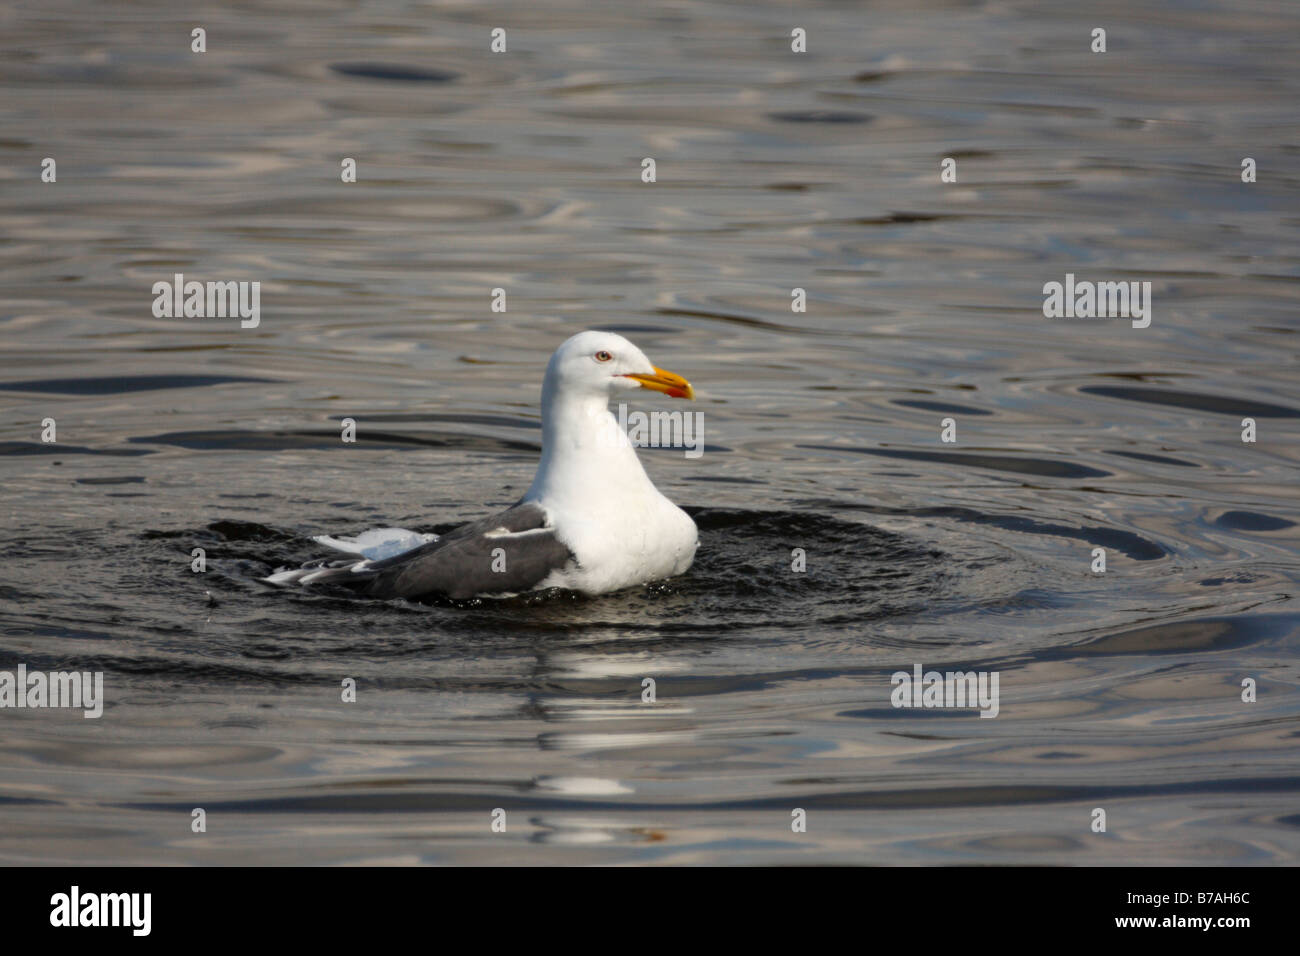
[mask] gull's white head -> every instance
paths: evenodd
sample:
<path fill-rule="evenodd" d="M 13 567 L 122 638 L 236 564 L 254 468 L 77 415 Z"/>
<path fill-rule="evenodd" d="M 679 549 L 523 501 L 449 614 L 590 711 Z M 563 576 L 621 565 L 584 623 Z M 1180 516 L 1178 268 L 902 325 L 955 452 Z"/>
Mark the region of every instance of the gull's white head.
<path fill-rule="evenodd" d="M 655 367 L 642 351 L 624 337 L 611 332 L 585 331 L 572 336 L 560 345 L 549 361 L 543 388 L 545 402 L 547 396 L 599 397 L 606 400 L 620 389 L 645 388 L 679 398 L 694 399 L 693 387 L 680 375 Z"/>

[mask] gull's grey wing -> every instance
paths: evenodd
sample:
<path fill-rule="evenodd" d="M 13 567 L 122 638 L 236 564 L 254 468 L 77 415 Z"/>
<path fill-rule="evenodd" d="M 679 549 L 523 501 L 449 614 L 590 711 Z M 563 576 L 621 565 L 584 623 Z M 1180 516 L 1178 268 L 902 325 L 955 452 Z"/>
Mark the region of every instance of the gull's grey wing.
<path fill-rule="evenodd" d="M 314 575 L 311 583 L 341 584 L 380 598 L 402 597 L 413 598 L 437 595 L 463 600 L 481 594 L 522 592 L 530 589 L 573 560 L 573 555 L 549 526 L 546 512 L 536 504 L 522 503 L 503 512 L 463 525 L 434 541 L 384 560 L 353 563 L 325 574 Z"/>

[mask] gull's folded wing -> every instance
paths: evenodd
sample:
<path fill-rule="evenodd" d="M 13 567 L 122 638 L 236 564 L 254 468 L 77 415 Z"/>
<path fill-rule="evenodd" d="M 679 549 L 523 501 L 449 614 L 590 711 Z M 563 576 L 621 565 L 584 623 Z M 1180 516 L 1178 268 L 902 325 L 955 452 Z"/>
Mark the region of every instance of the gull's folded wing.
<path fill-rule="evenodd" d="M 515 593 L 527 591 L 574 560 L 571 552 L 555 535 L 544 509 L 533 503 L 522 503 L 498 514 L 462 526 L 433 541 L 384 560 L 318 562 L 304 567 L 306 574 L 276 575 L 277 583 L 342 585 L 379 598 L 417 598 L 437 595 L 457 599 L 495 593 Z"/>

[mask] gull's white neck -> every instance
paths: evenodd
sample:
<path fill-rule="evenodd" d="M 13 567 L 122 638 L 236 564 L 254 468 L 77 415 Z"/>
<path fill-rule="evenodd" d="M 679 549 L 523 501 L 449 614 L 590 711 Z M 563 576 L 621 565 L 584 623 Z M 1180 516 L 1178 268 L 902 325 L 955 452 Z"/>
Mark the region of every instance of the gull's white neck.
<path fill-rule="evenodd" d="M 524 499 L 564 510 L 581 510 L 589 513 L 646 495 L 659 495 L 646 474 L 633 447 L 608 407 L 609 397 L 603 394 L 572 393 L 556 388 L 548 381 L 543 386 L 542 405 L 543 445 L 541 459 L 532 484 Z"/>

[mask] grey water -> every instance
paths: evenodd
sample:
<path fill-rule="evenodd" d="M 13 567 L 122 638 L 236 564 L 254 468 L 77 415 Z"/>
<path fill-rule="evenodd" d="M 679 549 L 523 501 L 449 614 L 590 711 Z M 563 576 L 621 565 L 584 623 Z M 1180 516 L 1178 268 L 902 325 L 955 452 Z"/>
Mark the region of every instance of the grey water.
<path fill-rule="evenodd" d="M 1300 860 L 1300 173 L 1300 8 L 1286 2 L 999 2 L 332 3 L 316 0 L 181 7 L 153 0 L 105 4 L 44 0 L 0 9 L 0 670 L 104 672 L 104 711 L 0 708 L 0 862 L 7 864 L 1294 864 Z M 435 532 L 509 504 L 527 489 L 538 454 L 540 374 L 552 349 L 584 327 L 617 330 L 697 388 L 705 453 L 644 449 L 649 474 L 701 527 L 698 561 L 686 576 L 599 598 L 561 592 L 427 606 L 270 589 L 259 577 L 321 553 L 309 537 L 390 525 Z M 1044 284 L 1077 280 L 1151 283 L 1151 323 L 1043 316 Z M 999 710 L 893 707 L 891 675 L 915 667 L 999 674 Z M 261 320 L 155 316 L 153 285 L 180 272 L 187 280 L 260 282 Z M 681 408 L 646 392 L 634 408 Z"/>

